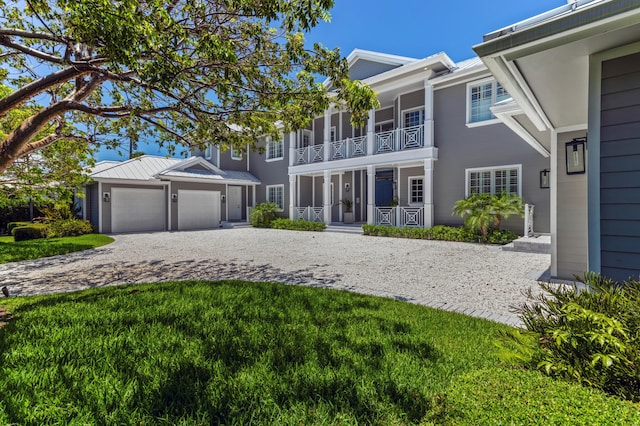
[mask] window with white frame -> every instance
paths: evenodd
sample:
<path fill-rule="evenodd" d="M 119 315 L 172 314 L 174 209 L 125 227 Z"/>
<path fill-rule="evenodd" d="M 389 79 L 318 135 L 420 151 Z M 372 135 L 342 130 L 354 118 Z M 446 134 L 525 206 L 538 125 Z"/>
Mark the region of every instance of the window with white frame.
<path fill-rule="evenodd" d="M 266 198 L 267 202 L 272 202 L 278 205 L 279 209 L 282 210 L 284 209 L 284 185 L 271 185 L 266 186 Z"/>
<path fill-rule="evenodd" d="M 424 176 L 418 176 L 416 177 L 408 177 L 408 199 L 410 204 L 424 204 Z"/>
<path fill-rule="evenodd" d="M 230 151 L 231 157 L 231 159 L 236 160 L 242 160 L 242 152 L 239 150 L 233 147 L 231 147 L 231 153 Z"/>
<path fill-rule="evenodd" d="M 466 169 L 466 179 L 467 183 L 466 196 L 487 193 L 493 195 L 499 195 L 503 193 L 510 195 L 521 195 L 521 165 L 516 165 L 512 166 L 505 166 L 490 168 Z"/>
<path fill-rule="evenodd" d="M 337 141 L 337 133 L 335 125 L 330 128 L 330 141 L 333 142 Z"/>
<path fill-rule="evenodd" d="M 282 139 L 276 140 L 278 141 L 267 140 L 266 155 L 266 160 L 272 160 L 283 159 L 284 155 L 284 140 Z"/>
<path fill-rule="evenodd" d="M 205 159 L 210 160 L 212 157 L 212 147 L 213 146 L 209 145 L 205 148 L 204 156 L 205 154 Z"/>
<path fill-rule="evenodd" d="M 407 128 L 422 125 L 424 122 L 424 109 L 417 109 L 413 110 L 404 112 L 404 128 Z"/>
<path fill-rule="evenodd" d="M 509 98 L 510 96 L 500 83 L 492 79 L 467 84 L 467 124 L 479 123 L 495 119 L 490 109 L 495 104 Z"/>
<path fill-rule="evenodd" d="M 313 134 L 311 130 L 306 129 L 302 131 L 301 145 L 300 148 L 305 148 L 310 146 L 313 145 Z"/>
<path fill-rule="evenodd" d="M 389 121 L 380 122 L 375 124 L 374 128 L 374 132 L 377 133 L 385 132 L 393 130 L 394 126 L 394 121 L 392 120 L 387 120 Z"/>

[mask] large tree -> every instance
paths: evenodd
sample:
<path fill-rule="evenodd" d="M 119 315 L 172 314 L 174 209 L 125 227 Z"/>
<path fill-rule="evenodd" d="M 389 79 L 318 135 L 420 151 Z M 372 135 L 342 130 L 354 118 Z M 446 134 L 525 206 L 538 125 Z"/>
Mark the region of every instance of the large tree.
<path fill-rule="evenodd" d="M 17 159 L 61 140 L 116 144 L 124 140 L 153 139 L 173 149 L 176 145 L 201 146 L 211 143 L 241 148 L 253 144 L 263 135 L 277 135 L 276 121 L 283 126 L 280 132 L 304 127 L 310 118 L 322 112 L 332 102 L 344 105 L 351 111 L 353 124 L 363 124 L 367 111 L 378 103 L 369 87 L 349 80 L 347 66 L 338 49 L 331 50 L 316 44 L 310 49 L 306 49 L 303 34 L 322 20 L 327 20 L 334 0 L 0 0 L 0 65 L 7 73 L 1 81 L 13 91 L 0 99 L 0 117 L 27 104 L 35 111 L 16 125 L 0 143 L 0 174 Z M 318 76 L 329 77 L 331 93 L 318 81 Z"/>

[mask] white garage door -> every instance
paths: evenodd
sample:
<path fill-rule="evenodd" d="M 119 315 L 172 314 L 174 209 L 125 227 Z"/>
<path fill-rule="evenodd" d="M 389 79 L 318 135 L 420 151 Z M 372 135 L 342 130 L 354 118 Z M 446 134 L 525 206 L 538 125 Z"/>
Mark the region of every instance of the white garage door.
<path fill-rule="evenodd" d="M 220 191 L 187 190 L 178 190 L 178 230 L 201 229 L 210 229 L 219 227 L 220 215 Z"/>
<path fill-rule="evenodd" d="M 112 232 L 136 232 L 161 231 L 165 229 L 165 224 L 166 198 L 164 188 L 154 189 L 124 188 L 111 188 L 111 196 Z"/>

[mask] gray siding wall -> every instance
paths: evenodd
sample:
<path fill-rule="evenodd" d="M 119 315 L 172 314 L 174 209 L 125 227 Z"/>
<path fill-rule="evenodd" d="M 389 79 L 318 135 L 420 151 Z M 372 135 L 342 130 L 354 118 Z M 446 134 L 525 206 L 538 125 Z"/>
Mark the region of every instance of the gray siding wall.
<path fill-rule="evenodd" d="M 99 223 L 99 204 L 101 201 L 101 197 L 98 193 L 98 184 L 93 184 L 89 186 L 88 185 L 86 193 L 87 199 L 86 204 L 88 208 L 87 221 L 88 219 L 93 226 L 98 227 Z"/>
<path fill-rule="evenodd" d="M 232 159 L 231 154 L 231 149 L 228 149 L 224 152 L 220 152 L 220 164 L 219 168 L 223 170 L 240 171 L 247 171 L 247 156 L 253 155 L 251 152 L 247 153 L 247 152 L 242 153 L 242 158 L 239 160 Z M 211 161 L 215 163 L 216 156 L 215 151 Z"/>
<path fill-rule="evenodd" d="M 288 177 L 289 151 L 290 143 L 294 143 L 295 147 L 295 141 L 289 141 L 289 134 L 284 135 L 283 159 L 279 160 L 266 160 L 266 153 L 260 154 L 257 152 L 251 152 L 250 163 L 250 172 L 260 180 L 261 184 L 256 189 L 256 193 L 257 203 L 261 203 L 266 201 L 266 186 L 271 185 L 284 184 L 284 212 L 288 217 L 289 205 L 289 182 Z M 265 142 L 261 142 L 266 148 Z"/>
<path fill-rule="evenodd" d="M 350 78 L 353 80 L 362 80 L 381 73 L 388 71 L 397 67 L 397 65 L 385 64 L 361 59 L 356 62 L 350 69 Z"/>
<path fill-rule="evenodd" d="M 587 269 L 588 250 L 587 219 L 587 174 L 567 175 L 566 170 L 566 155 L 565 144 L 575 138 L 584 137 L 585 131 L 559 134 L 557 146 L 557 216 L 557 231 L 556 235 L 557 255 L 557 278 L 572 279 L 574 274 L 582 275 Z"/>
<path fill-rule="evenodd" d="M 601 175 L 601 274 L 619 281 L 627 280 L 631 275 L 637 279 L 640 274 L 640 53 L 604 62 L 602 67 L 600 171 Z"/>
<path fill-rule="evenodd" d="M 434 166 L 434 219 L 436 224 L 462 224 L 462 218 L 451 216 L 451 209 L 456 201 L 465 197 L 466 168 L 493 167 L 522 164 L 522 194 L 524 202 L 535 205 L 535 231 L 547 233 L 551 231 L 549 215 L 550 195 L 549 189 L 539 189 L 539 171 L 549 168 L 549 160 L 543 157 L 503 124 L 494 124 L 470 128 L 466 127 L 466 82 L 455 86 L 434 91 L 435 144 L 439 149 L 439 157 Z M 505 227 L 521 234 L 523 230 L 523 219 L 514 218 L 507 221 Z"/>

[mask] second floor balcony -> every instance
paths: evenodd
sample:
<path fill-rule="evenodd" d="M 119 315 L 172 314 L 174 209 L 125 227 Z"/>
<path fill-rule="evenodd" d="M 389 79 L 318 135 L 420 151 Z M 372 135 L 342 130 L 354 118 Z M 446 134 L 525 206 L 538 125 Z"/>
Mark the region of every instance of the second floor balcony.
<path fill-rule="evenodd" d="M 425 147 L 425 124 L 374 133 L 371 142 L 366 135 L 352 138 L 348 138 L 338 141 L 333 141 L 326 144 L 319 144 L 295 149 L 294 165 L 300 165 L 331 161 L 342 160 L 351 158 L 417 149 Z"/>

